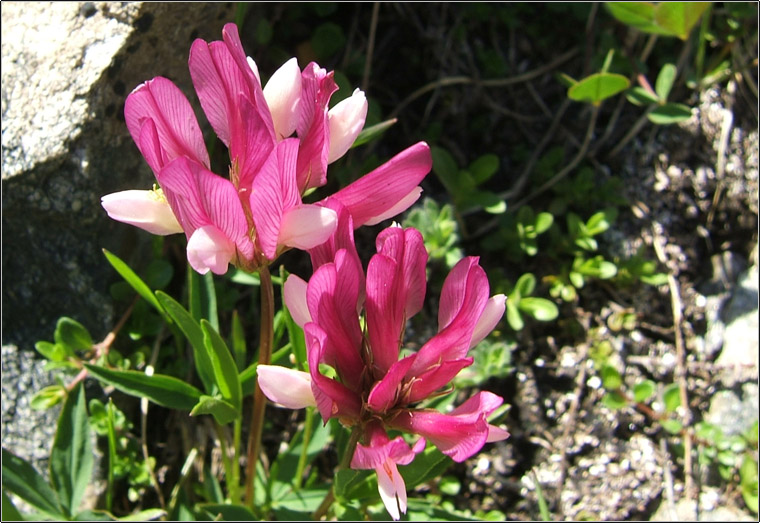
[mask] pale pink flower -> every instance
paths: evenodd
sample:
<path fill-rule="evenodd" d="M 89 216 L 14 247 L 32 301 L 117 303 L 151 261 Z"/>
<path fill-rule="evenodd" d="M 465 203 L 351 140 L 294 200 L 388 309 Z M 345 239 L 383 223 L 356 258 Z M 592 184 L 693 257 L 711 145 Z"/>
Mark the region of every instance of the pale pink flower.
<path fill-rule="evenodd" d="M 336 227 L 336 214 L 328 205 L 302 204 L 302 193 L 325 183 L 328 158 L 351 146 L 364 123 L 367 102 L 360 91 L 328 112 L 329 98 L 337 88 L 330 73 L 311 62 L 302 72 L 292 58 L 273 75 L 263 90 L 256 64 L 245 55 L 235 24 L 225 25 L 222 41 L 205 42 L 199 39 L 192 44 L 189 61 L 190 72 L 200 103 L 215 133 L 230 151 L 229 179 L 213 173 L 198 122 L 188 100 L 172 82 L 159 76 L 137 87 L 127 98 L 124 115 L 130 134 L 158 180 L 166 203 L 150 200 L 148 193 L 123 192 L 105 196 L 102 202 L 110 217 L 161 235 L 184 231 L 188 240 L 188 261 L 196 271 L 223 274 L 231 263 L 250 272 L 269 263 L 287 248 L 310 249 L 326 241 Z M 432 166 L 428 145 L 419 142 L 334 195 L 350 209 L 357 226 L 389 217 L 408 208 L 419 195 L 419 184 Z M 331 134 L 335 140 L 334 151 L 330 145 Z M 175 219 L 167 215 L 167 205 Z M 288 138 L 295 131 L 299 138 Z"/>

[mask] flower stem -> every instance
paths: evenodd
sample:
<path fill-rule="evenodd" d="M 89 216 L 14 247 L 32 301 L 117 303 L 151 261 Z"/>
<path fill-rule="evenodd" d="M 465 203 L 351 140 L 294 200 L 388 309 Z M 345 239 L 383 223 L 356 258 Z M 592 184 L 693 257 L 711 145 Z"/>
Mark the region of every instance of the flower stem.
<path fill-rule="evenodd" d="M 357 444 L 362 434 L 361 425 L 355 425 L 352 430 L 348 444 L 342 457 L 341 461 L 336 469 L 335 473 L 349 467 Z M 330 488 L 327 494 L 320 505 L 312 515 L 312 520 L 319 521 L 324 517 L 335 500 L 334 487 L 334 479 L 333 484 Z"/>
<path fill-rule="evenodd" d="M 294 480 L 294 486 L 296 491 L 300 490 L 302 483 L 303 475 L 308 454 L 308 449 L 313 429 L 314 409 L 308 406 L 305 410 L 305 423 L 303 432 L 302 447 Z"/>
<path fill-rule="evenodd" d="M 261 440 L 266 402 L 265 396 L 256 382 L 248 443 L 248 450 L 246 470 L 246 504 L 252 507 L 254 500 L 254 489 L 256 466 L 260 452 Z M 262 266 L 259 270 L 260 281 L 261 309 L 259 356 L 258 365 L 266 365 L 270 363 L 272 351 L 273 339 L 274 305 L 274 292 L 270 273 L 267 266 Z"/>

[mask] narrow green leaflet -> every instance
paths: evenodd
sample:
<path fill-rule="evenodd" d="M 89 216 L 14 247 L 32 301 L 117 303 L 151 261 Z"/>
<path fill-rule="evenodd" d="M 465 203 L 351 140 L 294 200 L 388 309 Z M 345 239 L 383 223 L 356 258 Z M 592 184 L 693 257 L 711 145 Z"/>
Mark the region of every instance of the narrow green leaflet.
<path fill-rule="evenodd" d="M 239 413 L 232 404 L 220 398 L 203 395 L 189 414 L 192 416 L 207 414 L 211 414 L 220 425 L 225 425 L 233 421 L 239 417 Z"/>
<path fill-rule="evenodd" d="M 186 382 L 167 375 L 156 374 L 149 376 L 142 372 L 136 371 L 125 371 L 108 369 L 85 363 L 86 367 L 91 375 L 105 383 L 112 385 L 124 393 L 141 398 L 145 397 L 157 404 L 169 408 L 189 411 L 194 407 L 202 395 L 201 391 Z"/>
<path fill-rule="evenodd" d="M 568 95 L 572 100 L 584 102 L 589 102 L 595 105 L 600 105 L 602 101 L 627 89 L 630 85 L 630 81 L 623 75 L 612 73 L 597 73 L 589 76 L 580 81 L 568 90 Z"/>
<path fill-rule="evenodd" d="M 156 291 L 156 296 L 158 300 L 164 308 L 169 316 L 171 316 L 190 343 L 193 349 L 193 353 L 196 369 L 207 393 L 213 394 L 214 379 L 212 370 L 211 361 L 208 356 L 205 346 L 203 332 L 200 325 L 184 307 L 170 296 L 162 291 Z"/>
<path fill-rule="evenodd" d="M 689 119 L 692 115 L 691 108 L 683 104 L 675 103 L 666 103 L 647 114 L 647 118 L 653 123 L 660 125 L 667 125 L 681 122 Z"/>
<path fill-rule="evenodd" d="M 201 322 L 201 326 L 204 336 L 204 344 L 213 369 L 216 384 L 224 399 L 228 401 L 239 411 L 242 403 L 242 392 L 236 365 L 228 347 L 221 337 L 208 321 L 204 319 Z"/>
<path fill-rule="evenodd" d="M 404 478 L 407 491 L 411 491 L 415 487 L 432 479 L 439 476 L 453 463 L 452 459 L 442 453 L 436 448 L 431 446 L 421 453 L 417 455 L 410 465 L 400 466 L 399 470 Z"/>
<path fill-rule="evenodd" d="M 389 128 L 397 122 L 397 118 L 393 118 L 363 129 L 359 134 L 351 147 L 352 148 L 365 144 L 377 138 Z"/>
<path fill-rule="evenodd" d="M 655 91 L 661 101 L 666 101 L 669 95 L 676 77 L 677 70 L 675 65 L 667 63 L 661 69 L 656 80 L 655 87 Z"/>
<path fill-rule="evenodd" d="M 103 252 L 109 262 L 114 268 L 135 291 L 149 303 L 164 317 L 170 322 L 160 304 L 148 286 L 127 264 L 114 254 L 103 248 Z"/>
<path fill-rule="evenodd" d="M 2 488 L 16 495 L 37 509 L 58 519 L 65 518 L 57 501 L 57 495 L 42 476 L 26 461 L 2 447 Z M 3 519 L 5 519 L 5 512 L 3 508 Z"/>
<path fill-rule="evenodd" d="M 605 5 L 614 18 L 625 24 L 644 32 L 658 34 L 670 34 L 667 30 L 660 27 L 655 23 L 655 5 L 651 2 L 606 2 Z"/>
<path fill-rule="evenodd" d="M 94 463 L 94 457 L 85 400 L 84 389 L 80 382 L 70 393 L 61 411 L 50 457 L 50 471 L 51 483 L 58 494 L 58 498 L 65 512 L 71 515 L 76 514 L 83 497 L 86 488 L 90 481 Z"/>
<path fill-rule="evenodd" d="M 212 521 L 257 521 L 258 519 L 249 508 L 242 505 L 209 503 L 203 503 L 195 506 L 199 509 L 206 512 Z"/>
<path fill-rule="evenodd" d="M 245 333 L 237 310 L 233 310 L 232 323 L 231 342 L 237 368 L 240 372 L 245 369 L 247 352 L 247 347 L 245 339 Z"/>
<path fill-rule="evenodd" d="M 556 305 L 552 302 L 546 299 L 538 297 L 527 297 L 521 299 L 517 308 L 539 321 L 552 321 L 558 317 L 559 311 Z"/>
<path fill-rule="evenodd" d="M 375 471 L 365 470 L 342 469 L 335 474 L 334 492 L 337 499 L 346 501 L 372 499 L 378 497 L 377 482 Z"/>
<path fill-rule="evenodd" d="M 3 489 L 2 494 L 2 517 L 3 521 L 24 521 L 24 519 L 9 497 L 7 495 Z"/>

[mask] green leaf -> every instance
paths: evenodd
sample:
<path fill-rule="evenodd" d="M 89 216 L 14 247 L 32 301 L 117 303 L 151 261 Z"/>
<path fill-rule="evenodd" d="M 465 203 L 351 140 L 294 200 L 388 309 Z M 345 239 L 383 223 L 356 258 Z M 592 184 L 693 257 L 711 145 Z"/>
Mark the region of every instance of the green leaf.
<path fill-rule="evenodd" d="M 703 13 L 709 6 L 710 2 L 660 2 L 656 7 L 654 16 L 656 24 L 670 34 L 683 40 L 687 39 L 692 29 Z"/>
<path fill-rule="evenodd" d="M 241 371 L 246 367 L 247 345 L 245 339 L 245 334 L 237 310 L 233 310 L 232 323 L 231 342 L 233 350 L 235 362 L 238 370 Z"/>
<path fill-rule="evenodd" d="M 327 60 L 345 45 L 346 38 L 341 27 L 333 22 L 327 22 L 318 26 L 314 31 L 311 40 L 311 46 L 317 58 L 321 63 Z"/>
<path fill-rule="evenodd" d="M 104 254 L 109 262 L 122 277 L 134 290 L 165 317 L 165 313 L 157 299 L 148 286 L 130 267 L 117 256 L 105 249 L 103 249 Z"/>
<path fill-rule="evenodd" d="M 667 63 L 661 69 L 656 80 L 655 86 L 655 90 L 658 96 L 661 101 L 666 101 L 669 95 L 676 77 L 677 70 L 675 64 Z"/>
<path fill-rule="evenodd" d="M 86 351 L 92 348 L 93 342 L 90 334 L 84 326 L 75 320 L 67 317 L 61 317 L 57 323 L 54 337 L 56 344 L 64 347 L 69 355 L 79 351 Z"/>
<path fill-rule="evenodd" d="M 441 492 L 447 495 L 452 496 L 456 496 L 460 492 L 461 488 L 461 483 L 457 478 L 453 476 L 448 475 L 441 478 L 439 485 Z"/>
<path fill-rule="evenodd" d="M 662 285 L 667 283 L 668 279 L 667 275 L 663 273 L 657 273 L 650 275 L 641 275 L 640 278 L 641 281 L 649 285 L 657 286 Z"/>
<path fill-rule="evenodd" d="M 660 34 L 667 34 L 667 31 L 656 25 L 655 20 L 655 5 L 651 2 L 605 2 L 605 5 L 614 18 L 625 24 L 645 32 Z"/>
<path fill-rule="evenodd" d="M 24 521 L 24 519 L 4 490 L 2 492 L 2 521 Z"/>
<path fill-rule="evenodd" d="M 453 462 L 449 457 L 443 454 L 436 448 L 431 446 L 425 449 L 422 453 L 418 454 L 410 465 L 400 466 L 399 469 L 404 479 L 408 492 L 417 486 L 441 475 Z"/>
<path fill-rule="evenodd" d="M 617 391 L 611 391 L 604 395 L 602 399 L 602 403 L 607 407 L 613 410 L 618 410 L 623 408 L 627 406 L 628 402 L 624 396 Z"/>
<path fill-rule="evenodd" d="M 681 404 L 681 399 L 679 387 L 677 383 L 674 383 L 667 386 L 663 392 L 663 399 L 666 413 L 671 413 L 675 411 Z"/>
<path fill-rule="evenodd" d="M 190 413 L 191 416 L 209 414 L 213 415 L 216 421 L 221 425 L 226 425 L 238 418 L 240 414 L 236 408 L 230 403 L 220 398 L 202 395 L 197 403 Z"/>
<path fill-rule="evenodd" d="M 677 103 L 666 103 L 647 114 L 648 119 L 653 123 L 660 125 L 667 125 L 681 122 L 689 119 L 692 114 L 691 108 L 683 104 Z"/>
<path fill-rule="evenodd" d="M 640 86 L 634 86 L 627 92 L 626 97 L 629 102 L 638 106 L 655 104 L 660 103 L 660 99 L 648 90 Z"/>
<path fill-rule="evenodd" d="M 634 401 L 641 403 L 645 402 L 654 395 L 656 388 L 655 383 L 651 380 L 647 379 L 636 384 L 633 388 Z"/>
<path fill-rule="evenodd" d="M 73 353 L 67 351 L 67 347 L 58 343 L 53 343 L 46 341 L 40 341 L 35 344 L 35 349 L 45 358 L 53 362 L 62 362 L 69 356 L 73 356 Z"/>
<path fill-rule="evenodd" d="M 559 311 L 556 305 L 552 302 L 544 298 L 536 297 L 526 297 L 521 299 L 518 305 L 520 311 L 527 314 L 536 320 L 541 321 L 552 321 L 558 317 Z"/>
<path fill-rule="evenodd" d="M 553 214 L 546 212 L 540 212 L 536 217 L 535 222 L 535 230 L 536 234 L 540 234 L 544 232 L 550 228 L 553 223 Z"/>
<path fill-rule="evenodd" d="M 747 507 L 754 513 L 758 513 L 758 463 L 751 455 L 745 454 L 741 465 L 739 469 L 740 483 L 741 492 Z"/>
<path fill-rule="evenodd" d="M 72 515 L 77 513 L 86 489 L 91 480 L 94 463 L 94 456 L 86 407 L 84 388 L 80 382 L 70 393 L 61 411 L 50 457 L 50 470 L 51 484 L 57 492 L 62 507 L 66 513 Z"/>
<path fill-rule="evenodd" d="M 432 146 L 431 152 L 433 163 L 432 169 L 438 177 L 450 195 L 454 196 L 458 194 L 460 184 L 458 179 L 459 169 L 457 164 L 449 152 L 437 146 Z"/>
<path fill-rule="evenodd" d="M 376 499 L 378 496 L 376 476 L 373 471 L 365 470 L 341 469 L 336 472 L 334 488 L 336 498 L 347 502 L 364 500 L 369 499 Z"/>
<path fill-rule="evenodd" d="M 254 362 L 250 365 L 239 374 L 239 379 L 241 386 L 242 397 L 246 397 L 254 392 L 256 383 L 256 377 L 257 375 L 256 371 L 258 362 Z"/>
<path fill-rule="evenodd" d="M 127 522 L 134 521 L 150 521 L 160 519 L 166 515 L 166 511 L 162 509 L 156 508 L 150 508 L 125 516 L 117 518 L 118 521 L 123 521 Z"/>
<path fill-rule="evenodd" d="M 536 282 L 535 276 L 531 273 L 524 273 L 520 277 L 515 285 L 515 290 L 520 298 L 528 296 L 532 294 L 535 288 Z"/>
<path fill-rule="evenodd" d="M 506 314 L 507 320 L 511 328 L 516 331 L 520 331 L 524 326 L 524 322 L 516 304 L 511 300 L 508 299 L 506 303 Z"/>
<path fill-rule="evenodd" d="M 201 326 L 204 336 L 204 342 L 213 370 L 215 382 L 224 399 L 228 401 L 239 411 L 242 404 L 242 393 L 236 365 L 230 352 L 225 342 L 209 322 L 204 319 L 201 322 Z"/>
<path fill-rule="evenodd" d="M 199 324 L 187 310 L 182 305 L 167 294 L 162 291 L 156 291 L 156 297 L 167 313 L 174 321 L 189 341 L 193 349 L 193 355 L 196 369 L 206 392 L 210 394 L 214 392 L 214 380 L 212 366 L 205 347 L 203 333 Z"/>
<path fill-rule="evenodd" d="M 600 371 L 603 387 L 609 391 L 616 391 L 622 386 L 623 382 L 621 374 L 613 365 L 605 364 Z"/>
<path fill-rule="evenodd" d="M 568 90 L 568 96 L 573 100 L 583 102 L 589 102 L 595 105 L 599 105 L 602 101 L 627 89 L 630 85 L 630 81 L 623 75 L 612 73 L 597 73 L 585 78 Z"/>
<path fill-rule="evenodd" d="M 668 432 L 672 434 L 678 434 L 682 431 L 683 427 L 682 423 L 680 421 L 673 419 L 665 419 L 661 420 L 661 424 L 664 429 Z"/>
<path fill-rule="evenodd" d="M 595 236 L 607 230 L 615 220 L 617 216 L 617 212 L 613 207 L 596 213 L 589 218 L 585 225 L 586 231 L 590 236 Z"/>
<path fill-rule="evenodd" d="M 37 410 L 43 410 L 48 409 L 56 405 L 66 397 L 66 390 L 64 386 L 60 385 L 50 385 L 42 389 L 35 394 L 30 401 L 31 408 Z"/>
<path fill-rule="evenodd" d="M 196 505 L 197 509 L 207 512 L 212 521 L 255 521 L 259 520 L 250 509 L 243 505 L 231 504 L 202 503 Z"/>
<path fill-rule="evenodd" d="M 397 118 L 393 118 L 363 129 L 362 130 L 350 148 L 353 148 L 362 145 L 380 137 L 384 132 L 397 122 Z"/>
<path fill-rule="evenodd" d="M 2 448 L 2 487 L 25 501 L 35 508 L 58 519 L 66 519 L 59 506 L 57 495 L 42 476 L 27 462 L 4 448 Z M 5 519 L 5 511 L 3 511 L 3 519 Z"/>
<path fill-rule="evenodd" d="M 149 376 L 142 372 L 113 370 L 85 363 L 84 365 L 92 376 L 108 384 L 129 395 L 141 398 L 145 397 L 154 403 L 168 408 L 188 411 L 192 409 L 201 397 L 201 391 L 186 382 L 167 375 L 156 374 Z"/>
<path fill-rule="evenodd" d="M 469 170 L 476 184 L 479 185 L 483 183 L 489 179 L 498 171 L 500 162 L 498 156 L 494 154 L 484 154 L 469 165 Z"/>

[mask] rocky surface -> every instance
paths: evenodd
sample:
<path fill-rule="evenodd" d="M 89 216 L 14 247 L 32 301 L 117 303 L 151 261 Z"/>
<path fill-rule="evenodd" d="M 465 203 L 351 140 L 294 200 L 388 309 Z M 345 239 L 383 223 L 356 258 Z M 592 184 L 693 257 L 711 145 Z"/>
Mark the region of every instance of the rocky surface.
<path fill-rule="evenodd" d="M 232 4 L 73 2 L 2 2 L 2 200 L 3 344 L 12 343 L 30 351 L 37 340 L 51 338 L 58 317 L 69 314 L 89 328 L 96 339 L 109 331 L 113 314 L 108 286 L 117 278 L 100 251 L 104 247 L 137 264 L 149 238 L 109 220 L 99 204 L 101 195 L 129 188 L 149 188 L 154 180 L 128 134 L 123 117 L 124 98 L 138 84 L 160 74 L 173 79 L 195 104 L 187 64 L 187 53 L 194 37 L 218 38 L 221 24 L 232 16 Z"/>

